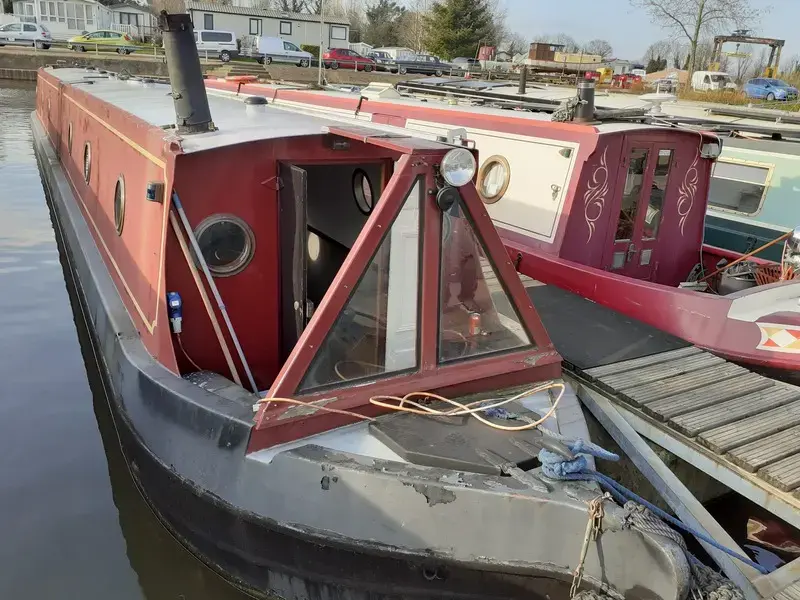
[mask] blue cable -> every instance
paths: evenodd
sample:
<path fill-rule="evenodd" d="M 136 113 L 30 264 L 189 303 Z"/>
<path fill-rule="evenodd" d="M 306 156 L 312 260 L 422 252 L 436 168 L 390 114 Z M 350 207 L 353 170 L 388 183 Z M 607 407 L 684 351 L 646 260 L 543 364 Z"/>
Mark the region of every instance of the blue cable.
<path fill-rule="evenodd" d="M 769 574 L 770 570 L 742 555 L 722 545 L 703 533 L 693 529 L 620 484 L 611 478 L 590 468 L 585 456 L 577 456 L 574 460 L 568 461 L 558 454 L 542 448 L 539 453 L 539 459 L 542 465 L 542 471 L 545 476 L 557 480 L 572 480 L 595 481 L 610 492 L 616 500 L 624 504 L 627 500 L 631 500 L 644 506 L 663 520 L 685 531 L 734 558 L 752 567 L 763 574 Z M 596 445 L 580 439 L 568 442 L 567 445 L 574 454 L 586 454 L 599 458 L 612 461 L 619 461 L 619 456 Z"/>

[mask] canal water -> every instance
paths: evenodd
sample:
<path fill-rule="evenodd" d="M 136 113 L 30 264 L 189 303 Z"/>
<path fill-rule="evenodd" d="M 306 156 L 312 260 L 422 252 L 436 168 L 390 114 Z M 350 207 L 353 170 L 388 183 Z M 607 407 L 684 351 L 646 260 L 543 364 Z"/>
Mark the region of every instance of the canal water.
<path fill-rule="evenodd" d="M 35 102 L 35 84 L 0 80 L 0 449 L 0 600 L 238 600 L 246 598 L 191 556 L 160 524 L 135 488 L 120 453 L 100 380 L 80 319 L 75 318 L 33 150 L 29 118 Z"/>

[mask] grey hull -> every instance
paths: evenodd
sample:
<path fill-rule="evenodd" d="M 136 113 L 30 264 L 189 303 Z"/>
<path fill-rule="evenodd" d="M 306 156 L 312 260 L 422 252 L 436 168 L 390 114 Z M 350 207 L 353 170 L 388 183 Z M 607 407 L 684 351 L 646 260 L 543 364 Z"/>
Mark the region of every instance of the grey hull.
<path fill-rule="evenodd" d="M 113 282 L 41 123 L 32 115 L 36 153 L 97 355 L 111 388 L 110 407 L 134 476 L 157 513 L 185 544 L 209 564 L 248 590 L 291 598 L 529 598 L 533 596 L 567 597 L 587 524 L 587 502 L 598 495 L 595 487 L 549 483 L 547 491 L 534 490 L 512 479 L 430 468 L 335 451 L 311 443 L 269 455 L 245 453 L 252 420 L 252 397 L 226 398 L 206 391 L 166 370 L 147 353 Z M 607 503 L 601 538 L 589 547 L 583 580 L 593 587 L 608 586 L 626 597 L 682 599 L 687 591 L 688 567 L 681 549 L 666 539 L 623 528 L 622 509 Z"/>

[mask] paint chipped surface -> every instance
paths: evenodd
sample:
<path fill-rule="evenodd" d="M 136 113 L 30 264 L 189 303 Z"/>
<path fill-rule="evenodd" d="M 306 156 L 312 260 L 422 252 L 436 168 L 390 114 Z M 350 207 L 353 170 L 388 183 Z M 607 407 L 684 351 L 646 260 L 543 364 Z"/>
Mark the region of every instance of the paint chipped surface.
<path fill-rule="evenodd" d="M 441 486 L 429 485 L 417 483 L 411 485 L 415 491 L 425 497 L 428 505 L 432 507 L 438 504 L 448 504 L 456 500 L 456 494 L 451 490 Z"/>

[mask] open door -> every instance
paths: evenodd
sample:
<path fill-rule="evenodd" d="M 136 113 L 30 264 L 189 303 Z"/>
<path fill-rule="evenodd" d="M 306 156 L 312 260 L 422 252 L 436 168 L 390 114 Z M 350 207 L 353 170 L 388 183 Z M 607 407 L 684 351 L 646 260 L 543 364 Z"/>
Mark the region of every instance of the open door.
<path fill-rule="evenodd" d="M 627 168 L 621 175 L 621 181 L 617 188 L 621 190 L 618 208 L 618 214 L 610 260 L 603 261 L 614 271 L 637 279 L 648 280 L 652 278 L 659 237 L 659 230 L 662 218 L 669 174 L 672 166 L 674 150 L 660 144 L 629 141 L 624 146 L 623 165 Z"/>
<path fill-rule="evenodd" d="M 279 220 L 281 284 L 281 348 L 282 360 L 286 359 L 294 348 L 306 324 L 307 291 L 306 286 L 307 252 L 307 214 L 307 171 L 293 165 L 280 164 L 280 177 L 282 184 L 280 195 Z"/>

